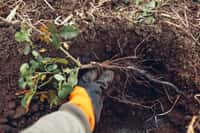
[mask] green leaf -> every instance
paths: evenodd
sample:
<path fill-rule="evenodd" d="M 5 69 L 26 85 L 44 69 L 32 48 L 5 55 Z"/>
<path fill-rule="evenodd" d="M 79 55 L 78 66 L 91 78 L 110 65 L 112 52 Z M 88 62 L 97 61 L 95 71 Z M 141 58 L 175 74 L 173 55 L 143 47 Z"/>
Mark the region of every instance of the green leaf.
<path fill-rule="evenodd" d="M 148 2 L 145 6 L 145 8 L 152 10 L 153 9 L 156 7 L 156 1 L 153 0 L 153 1 Z"/>
<path fill-rule="evenodd" d="M 35 93 L 35 91 L 31 91 L 33 90 L 29 91 L 29 92 L 25 94 L 24 98 L 21 100 L 21 103 L 22 107 L 26 108 L 28 110 L 30 104 L 33 97 Z"/>
<path fill-rule="evenodd" d="M 59 67 L 55 64 L 50 64 L 52 65 L 48 65 L 47 68 L 48 71 L 51 72 L 57 69 Z"/>
<path fill-rule="evenodd" d="M 130 1 L 128 0 L 124 0 L 125 5 L 126 4 L 129 4 Z"/>
<path fill-rule="evenodd" d="M 58 96 L 61 98 L 66 98 L 72 90 L 75 84 L 76 85 L 78 81 L 78 70 L 80 69 L 70 69 L 72 70 L 68 69 L 70 70 L 69 72 L 69 76 L 66 83 L 66 81 L 61 85 L 63 86 L 59 85 L 58 90 Z"/>
<path fill-rule="evenodd" d="M 35 72 L 35 71 L 38 67 L 39 69 L 40 63 L 34 60 L 31 60 L 30 62 L 31 68 L 30 66 L 30 70 L 32 73 Z"/>
<path fill-rule="evenodd" d="M 32 42 L 31 41 L 29 37 L 28 32 L 24 30 L 19 31 L 21 32 L 16 32 L 15 35 L 15 40 L 17 40 L 19 42 L 26 42 L 24 41 L 28 42 Z"/>
<path fill-rule="evenodd" d="M 77 36 L 79 33 L 78 29 L 74 26 L 70 25 L 66 26 L 63 26 L 60 32 L 61 37 L 62 37 L 67 40 L 67 39 L 71 39 Z"/>
<path fill-rule="evenodd" d="M 51 58 L 47 57 L 44 58 L 40 61 L 44 64 L 52 63 Z"/>
<path fill-rule="evenodd" d="M 61 45 L 59 37 L 56 33 L 54 34 L 52 34 L 52 43 L 53 45 L 57 50 L 60 46 L 61 48 Z"/>
<path fill-rule="evenodd" d="M 68 74 L 73 70 L 71 69 L 67 67 L 68 68 L 64 68 L 63 71 L 63 72 Z"/>
<path fill-rule="evenodd" d="M 145 22 L 148 24 L 153 24 L 155 22 L 155 18 L 152 16 L 150 16 L 146 18 Z"/>
<path fill-rule="evenodd" d="M 20 77 L 20 79 L 18 81 L 19 87 L 23 89 L 26 87 L 26 81 L 25 83 L 24 78 Z"/>
<path fill-rule="evenodd" d="M 28 44 L 26 44 L 24 50 L 23 48 L 24 55 L 28 55 L 30 53 L 31 49 L 30 45 Z"/>
<path fill-rule="evenodd" d="M 35 58 L 36 57 L 40 56 L 39 51 L 38 53 L 35 49 L 34 51 L 33 49 L 32 54 Z"/>
<path fill-rule="evenodd" d="M 34 51 L 33 49 L 32 54 L 36 60 L 40 62 L 43 58 L 40 54 L 40 53 L 35 50 Z"/>
<path fill-rule="evenodd" d="M 150 15 L 150 13 L 148 9 L 144 9 L 141 17 L 146 17 Z"/>
<path fill-rule="evenodd" d="M 66 98 L 70 93 L 73 89 L 73 86 L 72 86 L 66 82 L 65 81 L 62 85 L 62 86 L 58 91 L 58 96 L 63 99 L 64 98 Z"/>
<path fill-rule="evenodd" d="M 20 68 L 20 73 L 23 75 L 21 76 L 27 75 L 29 71 L 27 70 L 29 70 L 29 66 L 28 63 L 23 63 L 25 64 L 22 64 Z"/>
<path fill-rule="evenodd" d="M 65 77 L 63 75 L 59 74 L 55 74 L 54 77 L 57 81 L 64 81 L 65 79 Z"/>
<path fill-rule="evenodd" d="M 27 84 L 30 88 L 34 88 L 35 86 L 35 85 L 32 79 L 32 75 L 29 75 L 25 77 L 26 82 Z"/>
<path fill-rule="evenodd" d="M 69 85 L 68 86 L 65 82 L 62 87 L 62 89 L 58 90 L 58 97 L 62 98 L 63 99 L 67 97 L 73 89 L 73 87 Z"/>
<path fill-rule="evenodd" d="M 76 85 L 78 81 L 77 76 L 78 78 L 78 70 L 80 69 L 70 69 L 72 70 L 68 69 L 70 70 L 69 75 L 67 82 L 64 82 L 61 87 L 58 88 L 58 96 L 63 99 L 64 98 L 66 98 L 73 89 L 74 85 Z"/>
<path fill-rule="evenodd" d="M 141 0 L 137 0 L 135 1 L 137 6 L 141 4 L 140 3 L 143 1 Z"/>
<path fill-rule="evenodd" d="M 48 31 L 52 33 L 53 34 L 57 33 L 57 29 L 55 24 L 51 23 L 50 23 L 46 26 L 48 27 Z"/>
<path fill-rule="evenodd" d="M 58 105 L 58 104 L 60 101 L 59 97 L 57 96 L 55 91 L 49 91 L 48 96 L 48 101 L 50 105 L 51 109 L 53 106 L 54 105 Z"/>
<path fill-rule="evenodd" d="M 67 79 L 67 84 L 73 87 L 75 85 L 78 83 L 78 73 L 79 69 L 76 69 L 72 70 L 69 74 L 68 81 Z"/>

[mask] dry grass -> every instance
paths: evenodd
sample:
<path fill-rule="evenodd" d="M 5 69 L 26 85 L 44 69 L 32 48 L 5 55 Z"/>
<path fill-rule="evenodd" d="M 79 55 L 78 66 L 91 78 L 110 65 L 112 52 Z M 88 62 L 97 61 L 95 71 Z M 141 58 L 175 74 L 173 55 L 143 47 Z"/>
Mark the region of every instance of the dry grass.
<path fill-rule="evenodd" d="M 200 115 L 195 115 L 197 116 L 193 116 L 188 126 L 187 133 L 196 133 L 200 131 Z M 199 111 L 199 113 L 200 113 L 200 112 Z"/>
<path fill-rule="evenodd" d="M 138 6 L 134 3 L 130 3 L 129 6 L 119 2 L 116 6 L 112 7 L 112 0 L 97 0 L 99 1 L 94 0 L 90 1 L 88 0 L 82 1 L 84 0 L 79 0 L 75 1 L 75 7 L 71 13 L 66 16 L 54 16 L 54 18 L 44 19 L 46 18 L 41 18 L 38 20 L 34 19 L 38 16 L 42 15 L 44 10 L 49 9 L 55 12 L 60 9 L 55 8 L 56 6 L 50 3 L 47 0 L 33 1 L 32 2 L 23 0 L 7 0 L 9 1 L 1 0 L 2 6 L 6 7 L 10 10 L 10 14 L 5 18 L 0 16 L 1 19 L 10 23 L 14 23 L 22 21 L 27 21 L 30 25 L 34 25 L 40 24 L 47 21 L 53 21 L 58 25 L 62 25 L 72 23 L 79 24 L 80 22 L 89 25 L 90 27 L 94 25 L 97 21 L 101 20 L 101 23 L 114 20 L 123 21 L 129 24 L 138 24 L 138 18 L 142 11 L 142 7 Z M 200 8 L 196 3 L 192 3 L 195 5 L 191 5 L 191 1 L 185 0 L 180 0 L 176 1 L 172 0 L 154 0 L 159 3 L 157 7 L 153 10 L 156 20 L 155 24 L 148 25 L 154 27 L 159 27 L 158 24 L 164 23 L 173 27 L 181 33 L 191 38 L 195 43 L 199 44 L 199 39 L 200 35 L 197 33 L 200 29 L 200 10 L 195 11 L 194 8 Z M 38 7 L 39 3 L 43 3 L 44 7 Z"/>

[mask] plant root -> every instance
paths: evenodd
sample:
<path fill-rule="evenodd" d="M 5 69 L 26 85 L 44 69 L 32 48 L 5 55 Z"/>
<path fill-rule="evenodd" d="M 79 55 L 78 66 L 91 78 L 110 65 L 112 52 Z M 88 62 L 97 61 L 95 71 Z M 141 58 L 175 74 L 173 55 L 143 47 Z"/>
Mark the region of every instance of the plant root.
<path fill-rule="evenodd" d="M 86 64 L 81 66 L 80 69 L 84 69 L 101 68 L 114 70 L 118 69 L 116 70 L 130 70 L 134 72 L 141 77 L 142 77 L 147 80 L 151 83 L 159 84 L 160 85 L 167 86 L 175 90 L 177 93 L 182 95 L 183 93 L 177 86 L 172 83 L 154 78 L 153 76 L 149 74 L 144 70 L 140 69 L 135 66 L 131 65 L 131 66 L 129 65 L 127 66 L 113 65 L 112 61 L 106 60 L 108 61 L 105 61 L 101 63 L 95 62 L 91 62 L 90 64 Z M 127 56 L 126 58 L 128 58 Z"/>

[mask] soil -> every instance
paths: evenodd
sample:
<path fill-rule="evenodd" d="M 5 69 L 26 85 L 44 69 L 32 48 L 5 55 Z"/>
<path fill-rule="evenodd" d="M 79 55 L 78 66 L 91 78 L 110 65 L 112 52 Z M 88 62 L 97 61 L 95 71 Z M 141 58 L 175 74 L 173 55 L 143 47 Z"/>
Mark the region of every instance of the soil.
<path fill-rule="evenodd" d="M 181 133 L 186 132 L 188 124 L 193 116 L 198 114 L 200 106 L 193 96 L 199 93 L 200 89 L 200 46 L 192 40 L 189 36 L 184 34 L 177 29 L 159 21 L 156 25 L 156 29 L 154 26 L 139 25 L 133 25 L 123 19 L 119 19 L 115 17 L 107 19 L 99 17 L 90 26 L 82 21 L 77 22 L 82 32 L 78 37 L 70 41 L 70 51 L 75 57 L 79 57 L 82 63 L 88 63 L 91 61 L 102 61 L 109 60 L 113 58 L 118 58 L 135 55 L 135 51 L 136 47 L 138 59 L 133 61 L 127 62 L 134 65 L 157 78 L 170 82 L 176 85 L 183 93 L 180 97 L 178 93 L 170 88 L 165 88 L 160 85 L 143 82 L 137 82 L 143 80 L 132 72 L 128 74 L 118 71 L 115 78 L 115 82 L 111 85 L 109 95 L 106 93 L 105 101 L 101 119 L 94 133 L 132 133 L 143 132 L 148 129 L 149 132 L 156 133 Z M 9 24 L 0 20 L 0 111 L 0 132 L 16 132 L 29 126 L 40 118 L 40 117 L 57 109 L 57 107 L 50 109 L 49 105 L 35 101 L 31 104 L 30 110 L 27 114 L 20 104 L 20 98 L 15 95 L 19 88 L 17 83 L 19 75 L 19 68 L 22 63 L 26 62 L 29 58 L 24 56 L 21 52 L 21 45 L 16 42 L 14 38 L 15 32 L 19 30 L 19 24 Z M 37 1 L 35 9 L 41 12 L 27 12 L 33 20 L 47 19 L 55 19 L 55 16 L 67 16 L 74 12 L 74 10 L 79 9 L 77 5 L 78 0 L 67 1 L 61 0 L 54 1 L 50 0 L 49 1 L 57 11 L 53 11 L 42 1 Z M 179 97 L 179 99 L 174 108 L 164 116 L 155 121 L 155 114 L 161 113 L 161 107 L 157 104 L 161 101 L 161 106 L 164 106 L 165 111 L 171 108 L 177 97 Z M 0 17 L 6 17 L 12 8 L 6 5 L 9 3 L 5 3 L 0 6 Z M 150 106 L 157 102 L 154 111 L 139 106 L 133 105 L 126 101 L 131 101 Z M 46 56 L 64 56 L 58 52 L 50 46 L 44 46 L 50 51 Z M 187 2 L 192 10 L 191 19 L 199 10 L 194 2 Z M 115 8 L 116 3 L 105 3 L 105 8 Z M 26 0 L 26 10 L 32 6 L 32 1 Z M 36 38 L 34 42 L 38 48 L 43 44 Z M 123 97 L 124 94 L 127 100 L 121 101 L 115 97 Z M 120 1 L 120 5 L 126 6 Z M 86 2 L 86 7 L 88 6 Z"/>

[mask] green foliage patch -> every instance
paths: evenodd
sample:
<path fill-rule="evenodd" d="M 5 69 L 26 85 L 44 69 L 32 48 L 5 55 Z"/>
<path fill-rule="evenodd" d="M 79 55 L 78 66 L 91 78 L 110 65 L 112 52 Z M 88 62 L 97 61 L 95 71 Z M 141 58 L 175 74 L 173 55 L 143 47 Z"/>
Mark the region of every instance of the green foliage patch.
<path fill-rule="evenodd" d="M 140 15 L 137 14 L 136 18 L 139 23 L 142 23 L 151 24 L 155 23 L 155 20 L 154 11 L 158 5 L 158 2 L 155 0 L 143 1 L 145 0 L 136 0 L 135 2 L 136 6 L 142 11 L 138 14 Z"/>
<path fill-rule="evenodd" d="M 43 57 L 40 52 L 36 50 L 31 39 L 31 28 L 23 28 L 26 27 L 22 24 L 20 32 L 16 32 L 15 37 L 16 41 L 24 44 L 24 55 L 32 55 L 32 59 L 29 60 L 29 62 L 22 64 L 20 68 L 20 77 L 18 82 L 19 86 L 22 90 L 22 93 L 19 92 L 18 94 L 23 96 L 21 101 L 21 105 L 28 110 L 31 102 L 33 98 L 38 99 L 41 101 L 47 101 L 51 107 L 58 104 L 69 95 L 73 88 L 77 83 L 78 74 L 81 63 L 76 59 L 72 56 L 70 54 L 64 46 L 62 40 L 69 40 L 79 35 L 79 31 L 74 25 L 62 26 L 61 28 L 57 28 L 54 24 L 50 24 L 41 27 L 39 37 L 45 42 L 53 46 L 58 50 L 62 51 L 66 56 L 66 58 L 54 57 Z"/>

